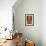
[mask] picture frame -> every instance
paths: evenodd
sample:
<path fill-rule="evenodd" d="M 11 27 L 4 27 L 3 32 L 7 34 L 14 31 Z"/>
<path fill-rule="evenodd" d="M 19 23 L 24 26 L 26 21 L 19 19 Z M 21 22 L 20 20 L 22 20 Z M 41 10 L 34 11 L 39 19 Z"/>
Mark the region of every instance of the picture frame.
<path fill-rule="evenodd" d="M 25 26 L 34 26 L 34 14 L 25 14 Z"/>

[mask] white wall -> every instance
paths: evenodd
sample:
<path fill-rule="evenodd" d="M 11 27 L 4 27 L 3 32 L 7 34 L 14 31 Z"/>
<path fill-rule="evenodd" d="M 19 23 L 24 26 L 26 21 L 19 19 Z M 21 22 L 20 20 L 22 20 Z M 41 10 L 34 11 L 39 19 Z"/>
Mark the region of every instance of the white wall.
<path fill-rule="evenodd" d="M 16 15 L 15 18 L 15 25 L 17 30 L 24 33 L 24 38 L 26 36 L 27 37 L 26 33 L 27 34 L 32 37 L 29 37 L 32 39 L 33 38 L 35 41 L 39 41 L 40 37 L 40 32 L 41 30 L 41 34 L 42 38 L 41 36 L 42 40 L 42 46 L 46 46 L 46 35 L 45 37 L 46 33 L 46 0 L 41 0 L 41 10 L 40 7 L 40 0 L 28 0 L 30 1 L 26 0 L 25 0 L 23 4 L 22 2 L 22 5 L 18 6 L 20 7 L 16 9 L 15 14 Z M 17 1 L 15 0 L 0 0 L 0 26 L 7 27 L 11 29 L 12 27 L 12 8 L 13 4 Z M 24 14 L 26 13 L 34 13 L 34 19 L 35 17 L 34 22 L 34 26 L 28 26 L 30 27 L 26 26 L 25 25 L 25 15 Z M 40 15 L 40 10 L 41 12 L 41 17 Z M 40 24 L 41 23 L 41 27 L 40 29 Z M 40 18 L 41 18 L 41 22 L 40 22 Z M 38 44 L 39 42 L 36 43 Z M 25 4 L 25 2 L 26 2 L 26 3 Z M 23 7 L 22 8 L 22 6 L 23 6 Z M 28 8 L 29 7 L 31 8 Z M 17 9 L 18 9 L 18 10 L 17 11 Z M 22 11 L 22 12 L 21 13 L 21 11 Z"/>
<path fill-rule="evenodd" d="M 10 29 L 12 28 L 12 7 L 16 1 L 17 0 L 0 0 L 0 27 L 6 27 Z"/>
<path fill-rule="evenodd" d="M 46 46 L 46 0 L 42 0 L 41 3 L 41 34 L 42 42 L 42 46 Z"/>
<path fill-rule="evenodd" d="M 40 37 L 41 33 L 40 35 L 41 29 L 41 19 L 40 18 L 41 14 L 40 16 L 41 12 L 41 1 L 39 0 L 23 0 L 23 2 L 15 9 L 14 7 L 15 11 L 14 9 L 15 13 L 14 11 L 15 21 L 15 28 L 19 31 L 17 32 L 22 32 L 23 33 L 23 37 L 26 38 L 27 36 L 27 38 L 35 41 L 36 45 L 37 46 L 41 46 L 40 43 L 41 45 L 40 41 L 41 43 L 40 39 L 41 41 Z M 32 14 L 33 12 L 34 16 L 34 26 L 25 26 L 25 14 Z M 15 6 L 16 6 L 16 5 L 15 4 Z"/>
<path fill-rule="evenodd" d="M 16 0 L 0 0 L 0 27 L 3 27 L 3 28 L 5 27 L 11 30 L 13 25 L 12 24 L 13 22 L 12 22 L 12 16 L 13 14 L 12 14 L 12 7 L 16 1 Z M 7 34 L 8 33 L 8 35 L 11 35 L 8 32 L 6 33 L 5 31 L 2 30 L 2 29 L 0 29 L 0 32 L 2 32 L 3 31 L 3 33 L 2 34 L 0 34 L 0 38 L 5 38 L 5 34 Z M 5 32 L 5 33 L 4 33 Z"/>

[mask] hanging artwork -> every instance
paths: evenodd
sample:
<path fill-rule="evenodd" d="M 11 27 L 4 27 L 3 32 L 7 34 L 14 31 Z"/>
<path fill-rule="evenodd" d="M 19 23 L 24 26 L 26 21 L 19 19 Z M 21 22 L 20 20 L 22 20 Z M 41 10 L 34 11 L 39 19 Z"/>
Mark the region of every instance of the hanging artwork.
<path fill-rule="evenodd" d="M 34 14 L 25 14 L 25 26 L 34 26 Z"/>

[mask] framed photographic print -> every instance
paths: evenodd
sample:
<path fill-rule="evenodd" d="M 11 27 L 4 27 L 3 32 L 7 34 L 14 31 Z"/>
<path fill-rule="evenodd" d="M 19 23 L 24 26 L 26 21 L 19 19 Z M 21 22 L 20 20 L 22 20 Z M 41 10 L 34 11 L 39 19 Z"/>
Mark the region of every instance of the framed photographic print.
<path fill-rule="evenodd" d="M 34 26 L 34 14 L 25 14 L 25 26 Z"/>

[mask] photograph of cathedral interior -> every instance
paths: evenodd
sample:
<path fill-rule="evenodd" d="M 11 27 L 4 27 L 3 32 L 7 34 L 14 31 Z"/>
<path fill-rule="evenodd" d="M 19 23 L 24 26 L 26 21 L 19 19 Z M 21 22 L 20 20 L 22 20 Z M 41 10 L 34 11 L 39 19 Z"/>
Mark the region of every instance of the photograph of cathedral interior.
<path fill-rule="evenodd" d="M 46 0 L 0 0 L 0 46 L 46 46 Z"/>

